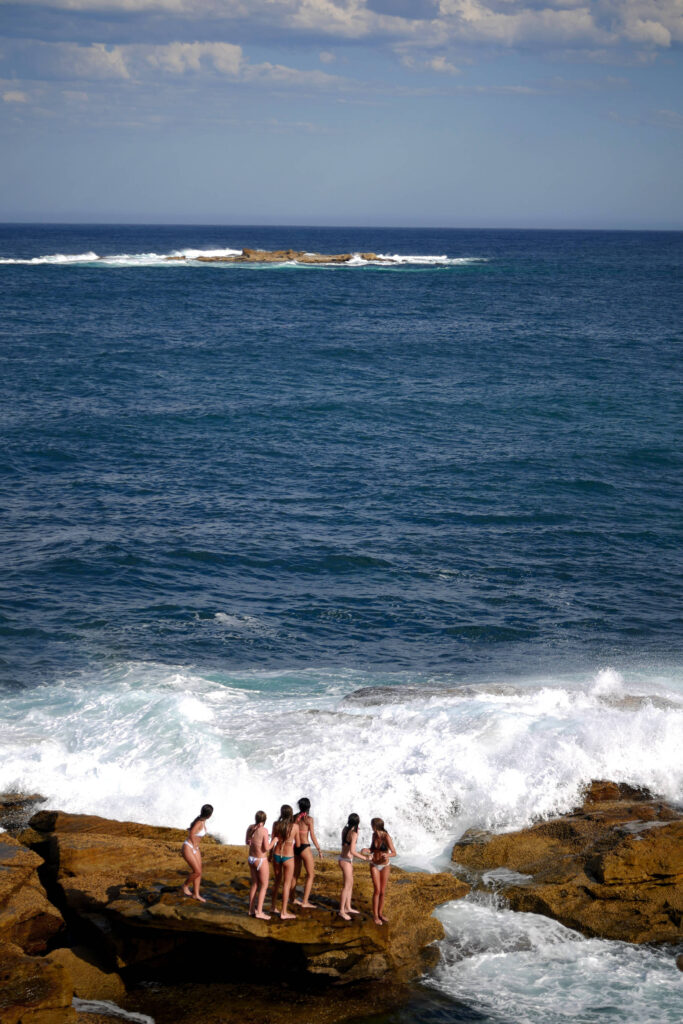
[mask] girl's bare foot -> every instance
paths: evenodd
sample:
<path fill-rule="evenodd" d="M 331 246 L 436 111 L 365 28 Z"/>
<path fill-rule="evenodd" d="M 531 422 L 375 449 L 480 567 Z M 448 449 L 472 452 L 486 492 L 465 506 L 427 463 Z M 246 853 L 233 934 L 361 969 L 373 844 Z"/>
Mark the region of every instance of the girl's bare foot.
<path fill-rule="evenodd" d="M 383 922 L 388 923 L 389 919 L 385 916 L 383 915 L 384 914 L 380 915 Z"/>
<path fill-rule="evenodd" d="M 340 911 L 339 910 L 338 914 L 341 918 L 348 921 L 351 920 L 350 916 Z"/>
<path fill-rule="evenodd" d="M 375 917 L 374 920 L 375 924 L 380 926 L 384 923 L 381 917 Z"/>
<path fill-rule="evenodd" d="M 295 901 L 303 908 L 315 908 L 318 906 L 310 902 L 304 903 L 300 901 Z"/>
<path fill-rule="evenodd" d="M 263 913 L 264 912 L 258 913 L 258 912 L 253 915 L 256 919 L 269 920 L 271 919 L 270 915 Z"/>
<path fill-rule="evenodd" d="M 351 914 L 358 914 L 361 912 L 358 910 L 353 908 L 349 908 L 348 912 Z"/>
<path fill-rule="evenodd" d="M 296 919 L 296 915 L 290 914 L 280 913 L 281 920 L 283 920 Z"/>
<path fill-rule="evenodd" d="M 200 895 L 197 895 L 192 898 L 194 898 L 200 902 L 205 903 L 206 901 L 206 899 Z"/>
<path fill-rule="evenodd" d="M 182 890 L 183 894 L 189 897 L 193 896 L 192 892 L 186 887 L 188 886 L 182 886 Z"/>

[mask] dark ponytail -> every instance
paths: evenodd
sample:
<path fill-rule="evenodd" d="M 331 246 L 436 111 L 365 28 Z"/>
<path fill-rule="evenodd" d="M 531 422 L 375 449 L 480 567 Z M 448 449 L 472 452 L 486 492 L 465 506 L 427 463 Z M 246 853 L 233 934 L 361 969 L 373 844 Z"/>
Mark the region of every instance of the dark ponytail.
<path fill-rule="evenodd" d="M 189 828 L 190 831 L 199 820 L 206 820 L 212 816 L 213 810 L 213 806 L 209 804 L 202 805 L 202 807 L 199 815 L 195 817 L 191 824 Z"/>
<path fill-rule="evenodd" d="M 355 813 L 351 813 L 348 818 L 347 825 L 342 830 L 341 836 L 342 840 L 342 845 L 346 843 L 349 835 L 353 833 L 357 833 L 360 820 L 359 815 Z"/>

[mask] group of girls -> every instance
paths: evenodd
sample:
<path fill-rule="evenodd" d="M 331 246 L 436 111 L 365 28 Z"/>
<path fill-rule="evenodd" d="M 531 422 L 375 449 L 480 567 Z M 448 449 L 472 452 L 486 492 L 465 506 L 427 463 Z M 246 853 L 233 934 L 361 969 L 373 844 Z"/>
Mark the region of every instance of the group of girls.
<path fill-rule="evenodd" d="M 285 921 L 297 917 L 287 908 L 303 867 L 306 873 L 302 899 L 293 899 L 293 904 L 306 908 L 316 908 L 310 897 L 315 871 L 311 845 L 315 846 L 319 857 L 324 858 L 316 836 L 308 797 L 298 800 L 299 812 L 295 815 L 290 805 L 283 805 L 271 836 L 266 828 L 267 815 L 257 810 L 254 823 L 247 828 L 245 840 L 248 850 L 248 864 L 251 877 L 249 915 L 262 920 L 271 920 L 263 908 L 270 878 L 269 863 L 272 859 L 274 874 L 270 909 Z M 359 814 L 351 813 L 341 833 L 341 852 L 337 860 L 343 876 L 338 915 L 346 921 L 359 912 L 351 906 L 353 887 L 353 859 L 369 862 L 373 888 L 373 919 L 380 926 L 388 920 L 384 914 L 384 901 L 390 873 L 390 859 L 396 856 L 396 850 L 381 818 L 375 817 L 371 822 L 373 832 L 370 847 L 357 851 Z M 206 833 L 206 822 L 213 814 L 213 807 L 206 803 L 192 823 L 182 847 L 182 854 L 191 871 L 181 889 L 185 895 L 206 902 L 199 892 L 201 880 L 202 865 L 199 841 Z M 280 912 L 275 909 L 280 888 L 282 892 Z"/>

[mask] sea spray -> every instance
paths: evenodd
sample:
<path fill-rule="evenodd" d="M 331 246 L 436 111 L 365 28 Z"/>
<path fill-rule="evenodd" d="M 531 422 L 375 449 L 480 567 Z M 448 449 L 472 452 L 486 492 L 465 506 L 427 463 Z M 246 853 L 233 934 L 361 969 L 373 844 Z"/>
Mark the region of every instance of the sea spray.
<path fill-rule="evenodd" d="M 272 821 L 281 803 L 309 795 L 322 843 L 335 847 L 340 825 L 351 809 L 360 813 L 365 830 L 374 813 L 384 816 L 405 863 L 427 866 L 441 863 L 451 844 L 468 826 L 510 830 L 577 805 L 583 786 L 593 778 L 608 778 L 644 786 L 674 802 L 683 800 L 683 767 L 679 758 L 683 719 L 683 698 L 673 679 L 670 686 L 621 683 L 619 700 L 604 692 L 604 674 L 592 678 L 462 685 L 442 676 L 412 686 L 408 675 L 399 685 L 388 685 L 388 677 L 349 672 L 245 673 L 213 677 L 171 665 L 129 664 L 1 696 L 0 712 L 6 728 L 0 785 L 41 791 L 52 805 L 68 810 L 184 827 L 206 800 L 214 804 L 213 831 L 226 841 L 239 842 L 256 808 L 264 807 Z"/>

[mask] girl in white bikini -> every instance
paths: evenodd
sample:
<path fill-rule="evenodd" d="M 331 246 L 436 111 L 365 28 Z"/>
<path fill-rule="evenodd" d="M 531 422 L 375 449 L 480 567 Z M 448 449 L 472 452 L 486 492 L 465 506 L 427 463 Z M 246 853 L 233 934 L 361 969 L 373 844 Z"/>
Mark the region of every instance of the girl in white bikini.
<path fill-rule="evenodd" d="M 201 902 L 207 902 L 199 893 L 202 871 L 202 860 L 199 845 L 200 839 L 207 834 L 205 826 L 206 821 L 210 818 L 213 812 L 212 805 L 207 804 L 202 806 L 200 813 L 193 821 L 188 830 L 188 837 L 182 845 L 181 852 L 191 871 L 181 889 L 184 894 Z"/>
<path fill-rule="evenodd" d="M 263 913 L 263 905 L 269 881 L 269 869 L 268 854 L 272 845 L 265 824 L 267 815 L 262 811 L 256 811 L 255 822 L 248 827 L 245 840 L 249 848 L 248 861 L 251 877 L 251 882 L 249 906 L 249 915 L 264 920 L 270 920 L 270 915 Z"/>
<path fill-rule="evenodd" d="M 298 831 L 297 841 L 294 846 L 295 861 L 294 872 L 294 886 L 296 887 L 303 864 L 306 871 L 306 877 L 303 896 L 301 900 L 295 899 L 294 903 L 305 908 L 313 908 L 317 905 L 310 903 L 310 895 L 315 871 L 313 854 L 311 848 L 311 842 L 315 845 L 319 858 L 324 859 L 314 829 L 314 819 L 309 813 L 311 804 L 309 799 L 305 797 L 298 801 L 299 812 L 295 819 Z"/>
<path fill-rule="evenodd" d="M 350 915 L 360 913 L 351 907 L 351 902 L 353 887 L 353 857 L 365 861 L 369 857 L 355 851 L 358 837 L 359 815 L 352 812 L 348 818 L 347 825 L 342 829 L 341 838 L 341 853 L 338 859 L 343 878 L 343 882 L 340 899 L 339 916 L 346 920 L 351 920 Z"/>
<path fill-rule="evenodd" d="M 371 859 L 370 870 L 374 888 L 373 895 L 373 916 L 376 924 L 381 925 L 389 920 L 383 914 L 384 901 L 390 873 L 390 858 L 396 856 L 396 851 L 390 835 L 386 832 L 383 819 L 376 817 L 371 820 L 373 832 L 371 845 L 368 851 L 362 851 L 369 853 Z"/>
<path fill-rule="evenodd" d="M 292 807 L 288 805 L 282 805 L 279 818 L 273 825 L 273 843 L 274 880 L 272 894 L 272 911 L 277 914 L 275 906 L 281 880 L 283 885 L 282 898 L 282 905 L 280 913 L 281 920 L 295 919 L 296 915 L 287 912 L 288 899 L 293 886 L 294 866 L 294 845 L 298 836 L 298 828 L 294 820 Z"/>

